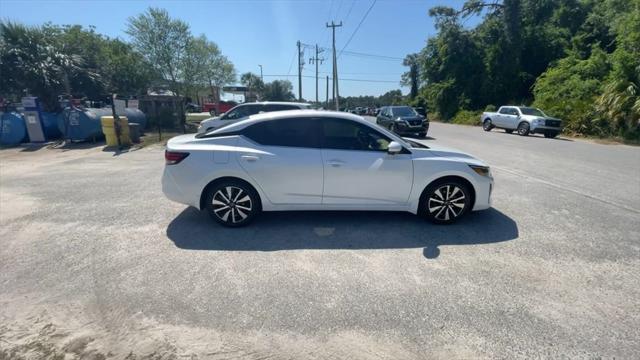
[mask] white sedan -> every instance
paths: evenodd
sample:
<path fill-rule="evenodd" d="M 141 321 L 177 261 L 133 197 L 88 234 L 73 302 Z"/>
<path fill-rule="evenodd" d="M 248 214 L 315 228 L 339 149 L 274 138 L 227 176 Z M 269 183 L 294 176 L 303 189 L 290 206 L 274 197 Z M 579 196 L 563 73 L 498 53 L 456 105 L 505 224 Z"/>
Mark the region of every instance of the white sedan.
<path fill-rule="evenodd" d="M 470 155 L 454 150 L 425 145 L 401 138 L 390 132 L 355 115 L 329 111 L 293 110 L 255 115 L 250 118 L 209 133 L 184 135 L 172 138 L 168 143 L 165 154 L 166 163 L 162 181 L 163 191 L 169 199 L 207 211 L 217 222 L 232 227 L 246 225 L 262 211 L 327 210 L 356 210 L 407 211 L 424 217 L 436 223 L 451 223 L 470 211 L 490 208 L 493 180 L 488 165 Z"/>

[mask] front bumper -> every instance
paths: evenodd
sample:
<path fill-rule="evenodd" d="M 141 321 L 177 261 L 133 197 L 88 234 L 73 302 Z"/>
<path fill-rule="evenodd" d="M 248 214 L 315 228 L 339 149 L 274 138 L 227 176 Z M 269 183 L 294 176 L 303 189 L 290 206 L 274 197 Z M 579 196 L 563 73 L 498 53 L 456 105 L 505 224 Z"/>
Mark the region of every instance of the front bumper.
<path fill-rule="evenodd" d="M 414 126 L 408 125 L 404 123 L 398 122 L 395 125 L 395 132 L 400 135 L 409 134 L 427 134 L 429 127 L 429 122 L 425 122 L 420 125 Z"/>
<path fill-rule="evenodd" d="M 559 133 L 563 130 L 562 129 L 561 127 L 552 127 L 541 125 L 532 125 L 530 129 L 530 132 L 535 134 L 537 133 L 538 134 L 548 132 L 555 132 Z"/>

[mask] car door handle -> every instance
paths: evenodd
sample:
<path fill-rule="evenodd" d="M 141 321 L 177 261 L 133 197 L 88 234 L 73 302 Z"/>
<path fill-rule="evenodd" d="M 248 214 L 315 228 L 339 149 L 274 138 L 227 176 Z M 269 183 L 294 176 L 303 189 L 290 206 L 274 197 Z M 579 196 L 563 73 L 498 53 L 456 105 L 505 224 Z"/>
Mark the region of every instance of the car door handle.
<path fill-rule="evenodd" d="M 335 159 L 331 159 L 333 160 L 328 160 L 327 163 L 328 164 L 333 167 L 338 167 L 342 166 L 345 162 L 341 160 Z"/>
<path fill-rule="evenodd" d="M 242 155 L 241 158 L 242 159 L 249 162 L 254 162 L 260 159 L 258 156 L 252 155 Z"/>

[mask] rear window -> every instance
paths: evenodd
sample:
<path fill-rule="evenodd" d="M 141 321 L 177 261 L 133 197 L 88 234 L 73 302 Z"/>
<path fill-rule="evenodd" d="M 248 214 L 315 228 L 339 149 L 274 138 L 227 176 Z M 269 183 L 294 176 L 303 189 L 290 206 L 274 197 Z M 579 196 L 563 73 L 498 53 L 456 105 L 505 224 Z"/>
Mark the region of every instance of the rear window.
<path fill-rule="evenodd" d="M 267 104 L 266 106 L 265 104 L 263 111 L 266 112 L 282 111 L 289 110 L 295 110 L 299 109 L 299 107 L 294 105 L 278 104 Z"/>

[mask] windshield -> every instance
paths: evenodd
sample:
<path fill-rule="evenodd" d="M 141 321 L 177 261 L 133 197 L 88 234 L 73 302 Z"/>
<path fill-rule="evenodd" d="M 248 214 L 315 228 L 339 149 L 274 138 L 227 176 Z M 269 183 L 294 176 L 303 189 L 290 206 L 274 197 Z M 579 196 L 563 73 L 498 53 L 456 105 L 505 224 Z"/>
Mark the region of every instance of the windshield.
<path fill-rule="evenodd" d="M 417 114 L 412 108 L 408 107 L 392 107 L 392 114 L 395 116 L 407 116 L 405 117 L 412 116 L 417 116 Z"/>
<path fill-rule="evenodd" d="M 542 111 L 536 108 L 526 107 L 521 107 L 520 110 L 521 111 L 523 115 L 543 116 L 547 116 Z"/>

